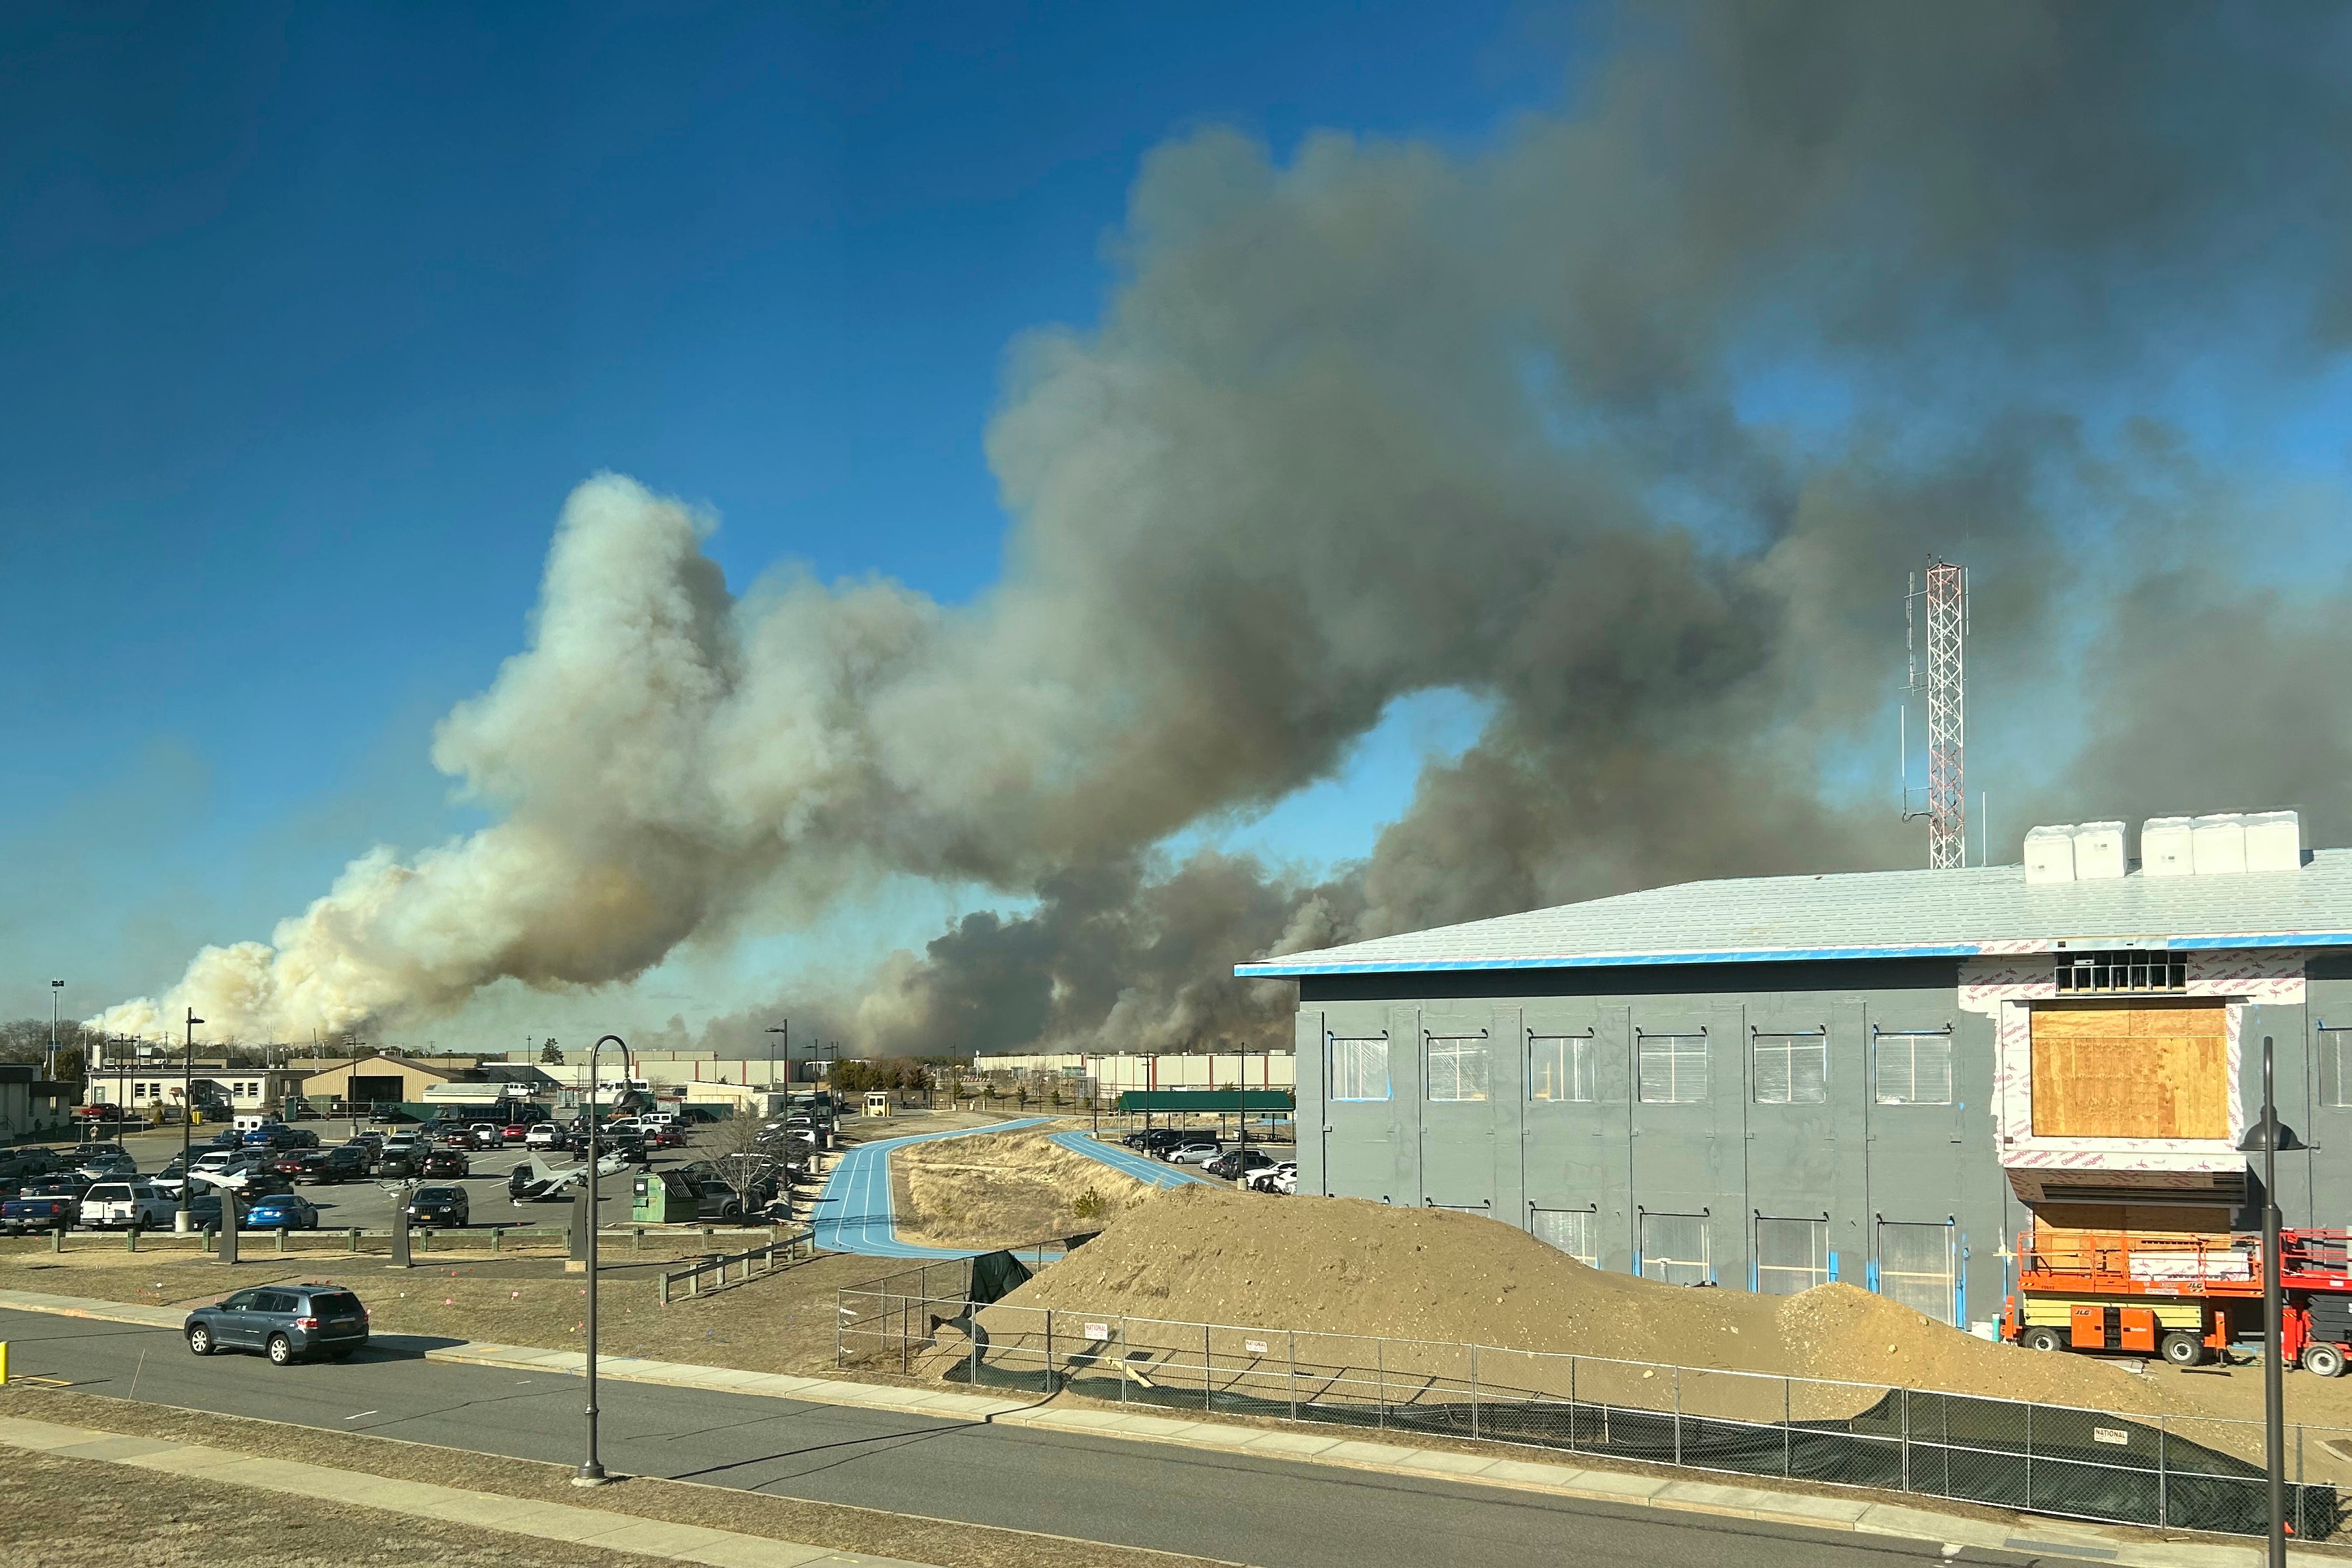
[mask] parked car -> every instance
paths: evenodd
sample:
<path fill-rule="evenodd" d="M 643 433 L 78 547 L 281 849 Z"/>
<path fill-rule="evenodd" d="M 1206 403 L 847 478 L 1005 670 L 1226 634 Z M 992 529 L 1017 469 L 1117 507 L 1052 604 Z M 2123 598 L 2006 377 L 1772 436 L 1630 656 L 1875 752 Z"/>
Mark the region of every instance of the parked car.
<path fill-rule="evenodd" d="M 27 1145 L 17 1148 L 0 1150 L 0 1184 L 16 1183 L 49 1173 L 57 1168 L 56 1157 L 48 1148 L 38 1145 Z"/>
<path fill-rule="evenodd" d="M 301 1169 L 296 1179 L 314 1184 L 333 1184 L 365 1178 L 369 1171 L 365 1151 L 346 1144 L 330 1150 L 304 1152 Z"/>
<path fill-rule="evenodd" d="M 565 1131 L 553 1121 L 539 1121 L 528 1127 L 523 1142 L 526 1150 L 552 1150 L 565 1148 L 568 1139 Z"/>
<path fill-rule="evenodd" d="M 1219 1155 L 1222 1146 L 1214 1139 L 1196 1138 L 1169 1149 L 1162 1156 L 1169 1163 L 1205 1165 Z"/>
<path fill-rule="evenodd" d="M 34 1187 L 50 1187 L 58 1190 L 37 1191 L 29 1188 L 0 1203 L 0 1231 L 15 1232 L 59 1230 L 71 1227 L 77 1221 L 79 1205 L 74 1190 L 55 1182 L 36 1183 Z"/>
<path fill-rule="evenodd" d="M 456 1149 L 435 1150 L 424 1158 L 419 1173 L 427 1178 L 463 1178 L 470 1175 L 470 1158 L 465 1152 Z"/>
<path fill-rule="evenodd" d="M 259 1167 L 273 1173 L 298 1180 L 302 1173 L 309 1151 L 289 1148 L 272 1152 Z"/>
<path fill-rule="evenodd" d="M 430 1145 L 419 1138 L 403 1136 L 392 1139 L 385 1143 L 378 1165 L 378 1173 L 384 1177 L 407 1178 L 421 1173 L 420 1168 L 426 1154 L 430 1153 Z"/>
<path fill-rule="evenodd" d="M 264 1286 L 236 1292 L 213 1305 L 190 1311 L 183 1328 L 186 1341 L 193 1353 L 207 1356 L 220 1350 L 259 1350 L 275 1364 L 285 1365 L 311 1355 L 341 1359 L 366 1344 L 369 1330 L 368 1313 L 355 1294 L 340 1285 Z"/>
<path fill-rule="evenodd" d="M 1200 1134 L 1175 1129 L 1155 1128 L 1129 1134 L 1123 1142 L 1149 1154 L 1162 1155 L 1169 1150 L 1198 1138 Z"/>
<path fill-rule="evenodd" d="M 1295 1162 L 1284 1162 L 1273 1165 L 1270 1169 L 1258 1171 L 1249 1178 L 1247 1184 L 1252 1191 L 1286 1195 L 1295 1194 L 1297 1167 Z"/>
<path fill-rule="evenodd" d="M 292 1130 L 278 1122 L 267 1122 L 249 1129 L 243 1135 L 243 1144 L 248 1148 L 275 1149 L 286 1146 L 281 1141 L 289 1137 Z"/>
<path fill-rule="evenodd" d="M 93 1184 L 82 1195 L 78 1215 L 79 1223 L 87 1228 L 153 1228 L 171 1226 L 177 1202 L 158 1192 L 152 1183 L 109 1181 Z"/>
<path fill-rule="evenodd" d="M 320 1211 L 308 1200 L 291 1192 L 262 1195 L 245 1207 L 242 1227 L 255 1229 L 318 1229 Z"/>
<path fill-rule="evenodd" d="M 411 1224 L 446 1228 L 464 1227 L 470 1224 L 468 1197 L 464 1189 L 453 1186 L 428 1186 L 417 1188 L 405 1208 Z"/>
<path fill-rule="evenodd" d="M 74 1168 L 93 1182 L 111 1177 L 125 1177 L 138 1173 L 136 1160 L 118 1145 L 82 1145 L 74 1152 Z"/>
<path fill-rule="evenodd" d="M 204 1141 L 198 1147 L 209 1149 L 237 1149 L 244 1145 L 245 1134 L 232 1128 L 220 1131 L 208 1140 Z"/>
<path fill-rule="evenodd" d="M 1273 1169 L 1276 1163 L 1270 1156 L 1256 1149 L 1244 1150 L 1235 1149 L 1223 1153 L 1206 1163 L 1203 1167 L 1204 1173 L 1217 1179 L 1229 1181 Z"/>

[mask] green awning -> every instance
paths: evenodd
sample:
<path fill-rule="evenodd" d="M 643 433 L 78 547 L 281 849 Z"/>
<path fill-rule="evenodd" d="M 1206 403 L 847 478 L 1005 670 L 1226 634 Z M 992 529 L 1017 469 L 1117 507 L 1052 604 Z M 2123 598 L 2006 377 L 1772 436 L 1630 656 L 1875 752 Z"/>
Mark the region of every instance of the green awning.
<path fill-rule="evenodd" d="M 1224 1112 L 1292 1110 L 1295 1098 L 1289 1089 L 1168 1089 L 1122 1092 L 1118 1099 L 1118 1110 L 1122 1112 L 1175 1113 L 1189 1112 L 1207 1114 Z"/>

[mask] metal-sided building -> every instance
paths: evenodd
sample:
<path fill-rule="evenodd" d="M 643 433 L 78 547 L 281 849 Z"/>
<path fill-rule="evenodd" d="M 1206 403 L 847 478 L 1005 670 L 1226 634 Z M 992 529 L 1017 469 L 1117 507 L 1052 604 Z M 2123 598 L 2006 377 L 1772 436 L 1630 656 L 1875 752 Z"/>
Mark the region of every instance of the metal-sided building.
<path fill-rule="evenodd" d="M 2123 859 L 2120 825 L 2102 825 L 2075 868 L 2053 865 L 2049 830 L 2027 867 L 1769 878 L 1687 884 L 1242 964 L 1242 976 L 1297 978 L 1300 1191 L 1491 1214 L 1603 1268 L 1785 1293 L 1836 1278 L 1880 1290 L 1946 1322 L 1997 1319 L 2017 1233 L 2028 1227 L 2205 1232 L 2253 1222 L 2242 1136 L 2260 1113 L 2260 1041 L 2274 1038 L 2280 1116 L 2312 1146 L 2281 1158 L 2281 1199 L 2291 1224 L 2352 1225 L 2352 849 L 2256 857 L 2175 857 L 2171 826 L 2150 823 L 2142 864 Z"/>

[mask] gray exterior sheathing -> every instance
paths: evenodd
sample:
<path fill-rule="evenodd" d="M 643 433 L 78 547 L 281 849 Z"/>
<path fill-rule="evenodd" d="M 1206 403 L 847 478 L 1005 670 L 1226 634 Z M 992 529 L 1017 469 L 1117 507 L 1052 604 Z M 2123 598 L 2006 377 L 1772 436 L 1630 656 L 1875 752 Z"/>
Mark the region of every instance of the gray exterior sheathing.
<path fill-rule="evenodd" d="M 1861 1285 L 1874 1281 L 1879 1222 L 1948 1224 L 1957 1235 L 1962 1321 L 1998 1320 L 2008 1287 L 2008 1244 L 2032 1221 L 2000 1165 L 1990 1101 L 1995 1053 L 1992 1019 L 1958 1006 L 1957 960 L 1907 959 L 1604 968 L 1302 975 L 1297 1027 L 1300 1191 L 1482 1212 L 1526 1230 L 1537 1207 L 1592 1212 L 1601 1268 L 1635 1269 L 1642 1214 L 1704 1215 L 1712 1275 L 1724 1287 L 1750 1288 L 1756 1218 L 1826 1219 L 1835 1277 Z M 2352 1095 L 2322 1083 L 2305 1018 L 2352 1027 L 2352 954 L 2314 954 L 2306 1006 L 2252 1006 L 2245 1018 L 2242 1085 L 2249 1118 L 2259 1112 L 2261 1037 L 2275 1037 L 2281 1116 L 2315 1147 L 2283 1160 L 2281 1201 L 2291 1225 L 2352 1223 L 2352 1110 L 2323 1103 Z M 1872 1030 L 1953 1030 L 1952 1105 L 1879 1105 L 1870 1080 Z M 1826 1029 L 1829 1069 L 1824 1104 L 1755 1104 L 1750 1036 Z M 1703 1104 L 1643 1104 L 1635 1091 L 1637 1035 L 1706 1031 L 1711 1090 Z M 1595 1099 L 1587 1102 L 1529 1101 L 1523 1032 L 1592 1035 Z M 1423 1080 L 1422 1039 L 1486 1030 L 1491 1046 L 1486 1101 L 1431 1103 Z M 1379 1035 L 1391 1039 L 1391 1099 L 1332 1102 L 1327 1095 L 1325 1037 Z"/>

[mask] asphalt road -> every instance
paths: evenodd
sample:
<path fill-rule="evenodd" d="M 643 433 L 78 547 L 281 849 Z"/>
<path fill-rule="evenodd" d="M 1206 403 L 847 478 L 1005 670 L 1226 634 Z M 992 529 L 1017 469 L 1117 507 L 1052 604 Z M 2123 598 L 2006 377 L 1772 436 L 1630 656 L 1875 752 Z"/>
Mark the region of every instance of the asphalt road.
<path fill-rule="evenodd" d="M 2026 1563 L 2033 1558 L 1971 1551 L 1948 1559 L 1936 1545 L 1905 1543 L 1175 1447 L 609 1381 L 602 1385 L 604 1460 L 613 1469 L 1170 1551 L 1278 1568 L 1570 1563 L 1584 1567 L 1739 1564 L 1741 1568 L 1877 1568 L 1942 1562 Z M 420 1341 L 386 1341 L 349 1362 L 276 1369 L 253 1355 L 192 1356 L 173 1331 L 0 1310 L 0 1335 L 11 1342 L 11 1374 L 57 1377 L 97 1394 L 541 1460 L 576 1463 L 582 1447 L 583 1386 L 578 1378 L 423 1362 Z"/>

